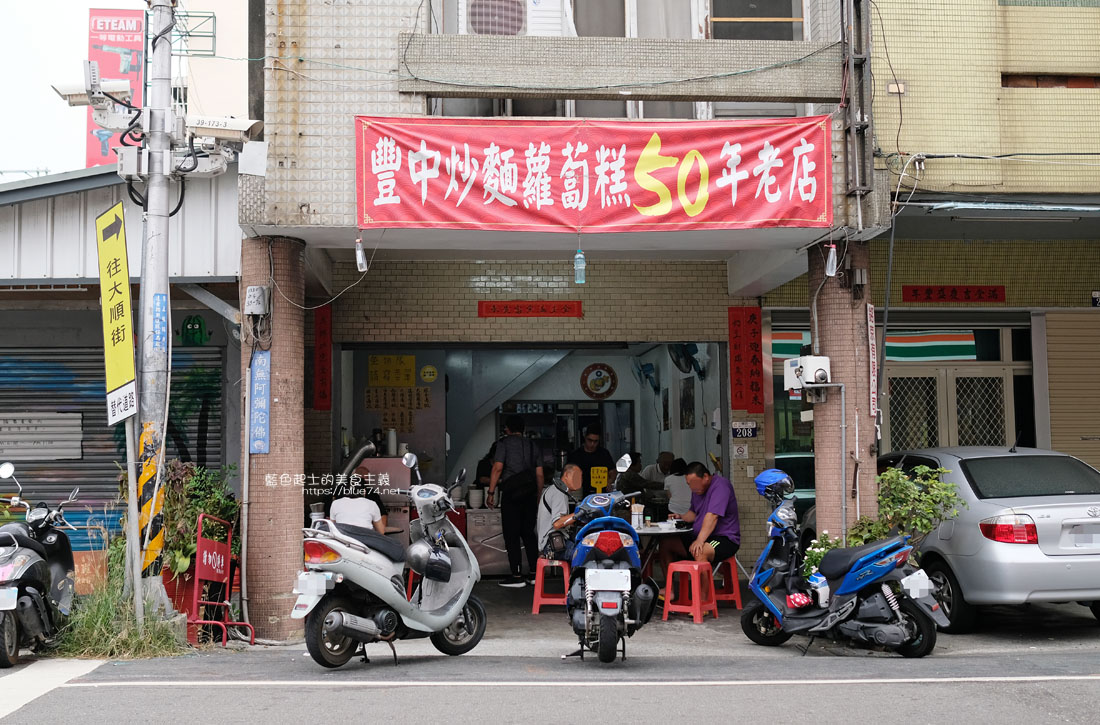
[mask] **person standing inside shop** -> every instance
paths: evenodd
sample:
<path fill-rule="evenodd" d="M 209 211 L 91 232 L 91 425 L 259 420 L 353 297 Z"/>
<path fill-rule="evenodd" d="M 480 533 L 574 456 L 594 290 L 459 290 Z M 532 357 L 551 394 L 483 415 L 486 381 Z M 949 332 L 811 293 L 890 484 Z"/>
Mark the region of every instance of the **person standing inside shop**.
<path fill-rule="evenodd" d="M 601 445 L 602 435 L 602 428 L 597 424 L 591 424 L 586 428 L 582 446 L 571 452 L 567 458 L 567 463 L 572 463 L 578 466 L 583 474 L 583 496 L 587 496 L 598 491 L 610 491 L 616 474 L 615 464 L 610 452 Z"/>
<path fill-rule="evenodd" d="M 487 495 L 487 505 L 491 508 L 496 505 L 496 491 L 500 489 L 500 500 L 502 531 L 511 573 L 499 585 L 506 587 L 524 587 L 534 575 L 539 553 L 536 534 L 537 506 L 544 484 L 544 473 L 540 451 L 534 441 L 524 438 L 525 424 L 522 416 L 512 415 L 505 420 L 505 435 L 497 444 Z M 521 545 L 525 549 L 529 567 L 528 580 L 522 577 Z"/>

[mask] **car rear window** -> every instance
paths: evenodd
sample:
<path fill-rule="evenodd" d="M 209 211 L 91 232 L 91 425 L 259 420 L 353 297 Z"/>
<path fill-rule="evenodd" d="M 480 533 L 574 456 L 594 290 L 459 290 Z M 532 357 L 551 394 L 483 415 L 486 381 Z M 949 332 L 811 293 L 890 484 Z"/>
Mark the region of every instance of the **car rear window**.
<path fill-rule="evenodd" d="M 1014 456 L 1005 456 L 968 459 L 961 462 L 961 466 L 979 498 L 996 498 L 1100 494 L 1100 473 L 1077 459 L 1066 456 Z"/>

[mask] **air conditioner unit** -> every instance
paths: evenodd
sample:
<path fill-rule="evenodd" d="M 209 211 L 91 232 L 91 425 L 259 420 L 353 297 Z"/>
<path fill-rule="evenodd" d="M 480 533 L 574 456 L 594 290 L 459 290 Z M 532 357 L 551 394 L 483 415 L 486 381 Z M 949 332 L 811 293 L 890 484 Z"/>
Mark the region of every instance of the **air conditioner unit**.
<path fill-rule="evenodd" d="M 568 0 L 458 0 L 458 33 L 463 34 L 498 35 L 558 36 L 575 35 Z"/>

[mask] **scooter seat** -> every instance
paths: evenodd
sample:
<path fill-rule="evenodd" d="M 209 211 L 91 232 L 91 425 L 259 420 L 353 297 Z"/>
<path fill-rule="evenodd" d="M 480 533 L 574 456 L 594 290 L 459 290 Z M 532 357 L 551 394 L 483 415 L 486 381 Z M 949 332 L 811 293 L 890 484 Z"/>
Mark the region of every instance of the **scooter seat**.
<path fill-rule="evenodd" d="M 29 549 L 37 554 L 44 560 L 48 558 L 46 550 L 41 543 L 22 534 L 11 531 L 6 531 L 0 534 L 0 547 L 9 546 L 12 544 L 12 537 L 14 537 L 16 545 L 20 547 Z"/>
<path fill-rule="evenodd" d="M 405 558 L 405 550 L 401 543 L 369 529 L 352 525 L 336 523 L 340 533 L 356 540 L 368 547 L 380 553 L 395 562 L 403 562 Z"/>
<path fill-rule="evenodd" d="M 820 561 L 819 570 L 821 574 L 830 580 L 838 579 L 844 576 L 858 560 L 878 549 L 904 542 L 904 537 L 899 536 L 874 542 L 857 547 L 829 550 Z"/>

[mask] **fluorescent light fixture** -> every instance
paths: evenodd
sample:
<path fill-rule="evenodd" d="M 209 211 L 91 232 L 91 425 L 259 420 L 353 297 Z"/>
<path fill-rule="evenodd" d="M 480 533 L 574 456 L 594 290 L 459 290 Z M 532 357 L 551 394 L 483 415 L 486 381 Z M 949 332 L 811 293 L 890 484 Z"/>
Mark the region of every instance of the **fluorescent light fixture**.
<path fill-rule="evenodd" d="M 1029 222 L 1054 223 L 1067 223 L 1080 221 L 1082 217 L 1044 216 L 986 216 L 954 216 L 950 217 L 950 221 L 961 222 Z"/>

